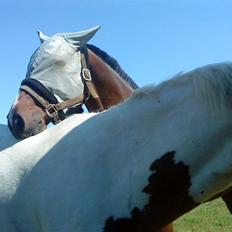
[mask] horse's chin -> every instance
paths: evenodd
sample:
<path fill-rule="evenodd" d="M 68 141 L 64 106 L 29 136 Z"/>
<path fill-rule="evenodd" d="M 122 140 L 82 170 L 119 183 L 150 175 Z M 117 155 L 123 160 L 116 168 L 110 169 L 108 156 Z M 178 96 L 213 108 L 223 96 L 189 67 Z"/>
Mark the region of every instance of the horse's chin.
<path fill-rule="evenodd" d="M 34 127 L 31 129 L 27 129 L 20 135 L 20 139 L 24 139 L 38 134 L 44 131 L 47 127 L 47 125 L 45 124 L 40 123 L 38 124 Z"/>

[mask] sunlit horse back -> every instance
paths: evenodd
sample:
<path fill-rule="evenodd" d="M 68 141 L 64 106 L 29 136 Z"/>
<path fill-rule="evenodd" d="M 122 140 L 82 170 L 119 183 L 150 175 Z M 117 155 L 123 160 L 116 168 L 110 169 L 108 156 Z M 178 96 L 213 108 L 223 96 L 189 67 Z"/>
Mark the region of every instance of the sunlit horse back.
<path fill-rule="evenodd" d="M 200 204 L 217 197 L 223 196 L 232 186 L 232 158 L 231 154 L 232 146 L 232 108 L 231 104 L 232 88 L 232 63 L 206 66 L 176 77 L 155 87 L 151 86 L 139 89 L 125 102 L 93 117 L 76 127 L 78 120 L 85 119 L 85 115 L 73 116 L 54 127 L 49 129 L 38 135 L 25 140 L 0 153 L 0 177 L 0 227 L 8 231 L 39 231 L 122 232 L 154 232 Z"/>
<path fill-rule="evenodd" d="M 29 63 L 26 77 L 21 84 L 20 91 L 14 102 L 8 115 L 8 125 L 15 137 L 20 138 L 25 138 L 38 133 L 44 130 L 49 122 L 57 123 L 64 119 L 72 113 L 82 113 L 82 105 L 85 104 L 88 110 L 92 112 L 101 111 L 121 102 L 131 95 L 133 91 L 137 86 L 129 76 L 122 70 L 117 61 L 98 48 L 92 45 L 86 44 L 95 34 L 99 27 L 96 27 L 88 30 L 74 33 L 59 33 L 49 37 L 40 32 L 38 33 L 41 41 L 40 47 L 34 52 Z"/>

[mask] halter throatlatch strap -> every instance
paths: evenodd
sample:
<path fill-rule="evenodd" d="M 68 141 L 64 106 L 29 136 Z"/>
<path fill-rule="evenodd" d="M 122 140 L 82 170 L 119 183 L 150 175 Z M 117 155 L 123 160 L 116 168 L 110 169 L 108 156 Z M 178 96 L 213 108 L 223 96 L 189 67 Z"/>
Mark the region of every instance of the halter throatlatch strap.
<path fill-rule="evenodd" d="M 88 47 L 84 46 L 80 49 L 81 59 L 82 72 L 81 70 L 82 79 L 88 90 L 90 95 L 94 98 L 98 106 L 99 110 L 100 111 L 104 111 L 104 107 L 100 98 L 95 87 L 94 83 L 93 83 L 90 70 L 88 68 L 86 58 L 87 60 L 87 48 Z"/>
<path fill-rule="evenodd" d="M 25 79 L 22 83 L 20 90 L 22 90 L 26 92 L 32 96 L 33 98 L 37 100 L 39 104 L 43 107 L 46 113 L 55 125 L 56 124 L 65 119 L 65 115 L 63 111 L 66 108 L 74 106 L 78 104 L 82 104 L 83 100 L 83 96 L 73 98 L 59 103 L 52 93 L 48 90 L 40 83 L 34 79 Z"/>

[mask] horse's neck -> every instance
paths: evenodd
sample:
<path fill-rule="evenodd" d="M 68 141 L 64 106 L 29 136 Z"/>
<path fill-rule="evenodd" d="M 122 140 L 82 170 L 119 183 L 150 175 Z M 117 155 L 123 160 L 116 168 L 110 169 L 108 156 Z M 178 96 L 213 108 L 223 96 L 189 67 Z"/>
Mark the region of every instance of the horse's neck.
<path fill-rule="evenodd" d="M 104 108 L 106 109 L 121 102 L 132 94 L 133 90 L 129 85 L 129 84 L 122 79 L 113 69 L 97 56 L 92 52 L 88 49 L 89 59 L 89 63 L 93 81 L 95 85 L 96 89 L 101 100 Z M 95 101 L 91 96 L 86 105 L 89 111 L 98 111 Z"/>

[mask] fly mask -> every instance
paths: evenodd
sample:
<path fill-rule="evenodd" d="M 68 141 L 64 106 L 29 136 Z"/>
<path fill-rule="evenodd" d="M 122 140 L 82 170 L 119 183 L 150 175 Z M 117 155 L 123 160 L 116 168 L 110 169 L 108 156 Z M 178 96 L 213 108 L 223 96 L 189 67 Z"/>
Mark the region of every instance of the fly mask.
<path fill-rule="evenodd" d="M 29 64 L 26 77 L 21 84 L 20 90 L 24 91 L 33 97 L 36 101 L 45 111 L 49 119 L 55 124 L 56 124 L 67 117 L 69 110 L 64 110 L 72 108 L 82 113 L 82 106 L 91 94 L 95 99 L 99 97 L 91 78 L 91 74 L 88 68 L 88 62 L 86 42 L 91 39 L 99 28 L 98 26 L 89 30 L 75 33 L 64 33 L 56 34 L 50 37 L 47 36 L 40 32 L 38 32 L 39 37 L 42 44 L 35 52 L 32 56 Z M 99 99 L 99 104 L 102 104 Z"/>

